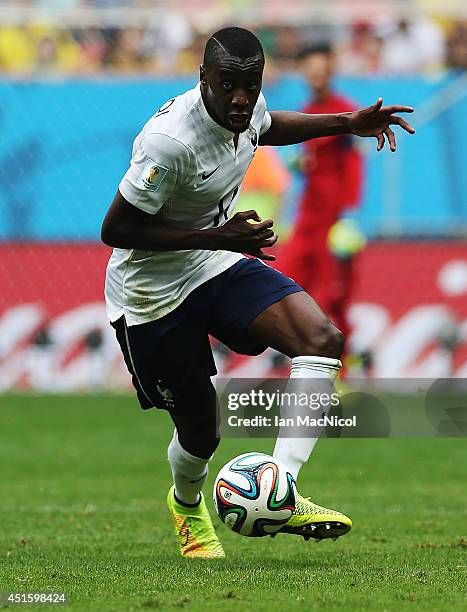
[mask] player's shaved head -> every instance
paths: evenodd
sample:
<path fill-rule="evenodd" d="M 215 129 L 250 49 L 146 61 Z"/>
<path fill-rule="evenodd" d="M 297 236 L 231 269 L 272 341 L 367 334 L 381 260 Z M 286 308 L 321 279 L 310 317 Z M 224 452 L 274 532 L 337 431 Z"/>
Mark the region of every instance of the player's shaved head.
<path fill-rule="evenodd" d="M 259 40 L 251 31 L 238 27 L 228 27 L 215 32 L 208 41 L 205 48 L 203 62 L 204 67 L 208 68 L 218 63 L 221 57 L 228 55 L 242 59 L 250 58 L 259 56 L 264 64 L 264 52 L 261 44 Z"/>

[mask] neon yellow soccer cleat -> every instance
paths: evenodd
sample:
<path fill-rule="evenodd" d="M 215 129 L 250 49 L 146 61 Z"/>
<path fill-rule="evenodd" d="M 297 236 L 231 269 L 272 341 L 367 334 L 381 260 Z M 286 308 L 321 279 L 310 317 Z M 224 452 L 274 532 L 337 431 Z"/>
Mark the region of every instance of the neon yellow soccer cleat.
<path fill-rule="evenodd" d="M 278 533 L 289 533 L 303 536 L 306 541 L 313 537 L 317 541 L 324 539 L 331 538 L 335 540 L 339 537 L 349 532 L 352 526 L 352 520 L 340 512 L 322 507 L 313 503 L 310 498 L 305 498 L 297 493 L 295 510 L 286 525 L 280 529 Z"/>
<path fill-rule="evenodd" d="M 168 493 L 167 504 L 175 525 L 175 531 L 180 547 L 181 555 L 190 558 L 216 559 L 225 557 L 224 551 L 215 533 L 211 520 L 203 495 L 201 494 L 201 502 L 196 508 L 190 508 L 179 504 L 174 497 L 174 486 L 172 486 Z"/>

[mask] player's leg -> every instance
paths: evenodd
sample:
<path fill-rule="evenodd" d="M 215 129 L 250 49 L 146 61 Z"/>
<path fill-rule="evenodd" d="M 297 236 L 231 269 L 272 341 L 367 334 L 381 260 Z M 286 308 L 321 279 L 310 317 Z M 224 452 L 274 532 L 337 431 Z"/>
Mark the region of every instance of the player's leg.
<path fill-rule="evenodd" d="M 312 353 L 322 357 L 328 357 L 334 359 L 340 359 L 343 343 L 343 335 L 332 323 L 323 311 L 309 295 L 302 290 L 288 295 L 266 307 L 248 326 L 247 333 L 258 342 L 270 346 L 292 358 Z"/>
<path fill-rule="evenodd" d="M 239 262 L 225 274 L 225 284 L 212 304 L 209 328 L 211 334 L 237 353 L 248 355 L 258 355 L 269 346 L 293 358 L 293 374 L 298 376 L 298 380 L 307 379 L 308 391 L 310 381 L 331 384 L 340 366 L 339 358 L 342 346 L 342 334 L 334 327 L 312 299 L 305 294 L 302 288 L 291 279 L 257 260 L 246 259 Z M 284 530 L 306 536 L 311 535 L 318 538 L 338 536 L 349 530 L 352 521 L 342 514 L 322 508 L 299 496 L 295 512 Z M 305 437 L 294 440 L 292 444 L 280 442 L 276 450 L 293 473 L 298 474 L 299 469 L 308 458 L 316 441 Z M 328 529 L 332 522 L 337 528 Z"/>
<path fill-rule="evenodd" d="M 267 345 L 287 355 L 292 358 L 291 381 L 295 393 L 305 392 L 309 394 L 314 392 L 331 394 L 334 381 L 341 366 L 340 358 L 343 345 L 343 335 L 330 321 L 314 301 L 304 292 L 289 295 L 269 306 L 255 318 L 248 328 L 248 334 L 257 341 Z M 339 512 L 318 506 L 309 500 L 298 495 L 296 510 L 291 519 L 283 531 L 320 539 L 330 537 L 336 538 L 348 532 L 351 527 L 351 520 Z M 286 432 L 280 431 L 275 446 L 273 454 L 284 463 L 296 480 L 303 464 L 308 460 L 319 437 L 288 437 Z M 288 418 L 295 418 L 296 410 L 293 404 L 285 404 L 281 409 L 281 416 Z"/>
<path fill-rule="evenodd" d="M 202 558 L 206 559 L 223 558 L 225 554 L 214 530 L 205 501 L 202 490 L 208 474 L 208 464 L 219 442 L 217 431 L 217 401 L 213 400 L 200 419 L 172 414 L 172 418 L 176 427 L 168 449 L 168 458 L 172 472 L 174 485 L 170 488 L 167 498 L 167 505 L 173 521 L 182 556 L 193 558 Z"/>
<path fill-rule="evenodd" d="M 218 444 L 216 409 L 216 396 L 210 378 L 215 371 L 207 334 L 203 330 L 196 294 L 182 307 L 158 321 L 130 327 L 122 319 L 115 325 L 119 342 L 143 408 L 156 407 L 166 409 L 170 414 L 176 428 L 168 449 L 168 457 L 174 481 L 167 498 L 168 507 L 171 514 L 182 555 L 187 557 L 208 558 L 225 557 L 222 547 L 215 533 L 201 490 L 206 479 L 209 461 Z"/>
<path fill-rule="evenodd" d="M 318 380 L 328 382 L 330 388 L 339 370 L 343 337 L 313 300 L 291 279 L 256 260 L 243 260 L 230 269 L 226 277 L 227 282 L 213 303 L 209 332 L 233 350 L 242 354 L 259 354 L 269 346 L 292 358 L 292 376 L 298 379 Z M 316 442 L 313 437 L 290 441 L 280 438 L 276 451 L 296 479 L 300 468 L 308 458 Z"/>
<path fill-rule="evenodd" d="M 219 436 L 217 424 L 217 400 L 214 392 L 212 399 L 204 402 L 204 409 L 196 413 L 184 414 L 171 413 L 171 416 L 175 426 L 174 434 L 168 448 L 168 459 L 172 470 L 174 485 L 174 493 L 177 500 L 183 504 L 190 506 L 196 505 L 200 499 L 200 494 L 208 473 L 208 465 L 219 443 Z"/>
<path fill-rule="evenodd" d="M 265 309 L 249 326 L 248 334 L 257 341 L 273 348 L 292 358 L 291 378 L 304 380 L 302 391 L 313 392 L 312 380 L 316 380 L 317 392 L 332 392 L 332 386 L 341 366 L 340 358 L 343 345 L 343 335 L 330 321 L 313 299 L 304 292 L 299 292 L 287 296 Z M 302 466 L 308 459 L 317 441 L 316 437 L 293 438 L 279 435 L 273 454 L 286 464 L 296 480 Z M 295 418 L 295 407 L 291 404 L 282 406 L 282 415 L 286 418 Z M 300 382 L 296 381 L 294 386 L 296 390 Z"/>

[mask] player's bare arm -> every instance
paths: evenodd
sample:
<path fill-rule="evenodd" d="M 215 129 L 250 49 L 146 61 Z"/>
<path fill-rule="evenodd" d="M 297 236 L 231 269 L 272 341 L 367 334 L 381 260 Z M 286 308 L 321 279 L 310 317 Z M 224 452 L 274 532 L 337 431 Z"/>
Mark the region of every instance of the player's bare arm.
<path fill-rule="evenodd" d="M 399 105 L 383 106 L 383 101 L 381 97 L 374 105 L 353 112 L 333 114 L 311 115 L 304 113 L 281 111 L 274 111 L 270 112 L 272 120 L 271 127 L 259 140 L 259 145 L 288 145 L 303 142 L 310 139 L 341 134 L 350 134 L 362 137 L 375 137 L 377 141 L 377 150 L 380 151 L 384 147 L 386 138 L 392 151 L 396 151 L 396 142 L 395 135 L 390 126 L 397 125 L 410 134 L 415 134 L 414 128 L 396 113 L 411 113 L 415 110 L 409 106 Z"/>
<path fill-rule="evenodd" d="M 274 256 L 263 252 L 262 249 L 270 247 L 276 242 L 277 237 L 271 229 L 273 220 L 262 221 L 254 210 L 237 213 L 222 226 L 202 230 L 179 227 L 171 223 L 162 221 L 159 216 L 146 213 L 127 202 L 118 190 L 102 226 L 101 236 L 104 243 L 115 248 L 157 251 L 171 251 L 195 249 L 208 250 L 224 250 L 248 254 L 264 260 L 275 260 Z"/>

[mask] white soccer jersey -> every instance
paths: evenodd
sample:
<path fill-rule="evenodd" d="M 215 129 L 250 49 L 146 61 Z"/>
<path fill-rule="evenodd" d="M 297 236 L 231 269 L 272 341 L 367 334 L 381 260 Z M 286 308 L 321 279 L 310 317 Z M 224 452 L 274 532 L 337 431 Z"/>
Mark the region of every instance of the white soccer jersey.
<path fill-rule="evenodd" d="M 222 225 L 232 216 L 244 177 L 258 145 L 258 137 L 270 128 L 271 122 L 263 94 L 259 96 L 249 128 L 239 136 L 237 150 L 233 142 L 233 133 L 219 126 L 206 112 L 199 86 L 165 103 L 147 123 L 134 141 L 131 163 L 119 186 L 120 192 L 128 202 L 146 212 L 184 228 L 205 229 Z M 198 286 L 229 268 L 244 256 L 238 253 L 206 250 L 152 251 L 114 249 L 107 267 L 105 294 L 109 319 L 114 321 L 124 314 L 128 325 L 135 325 L 158 319 L 172 311 Z"/>

